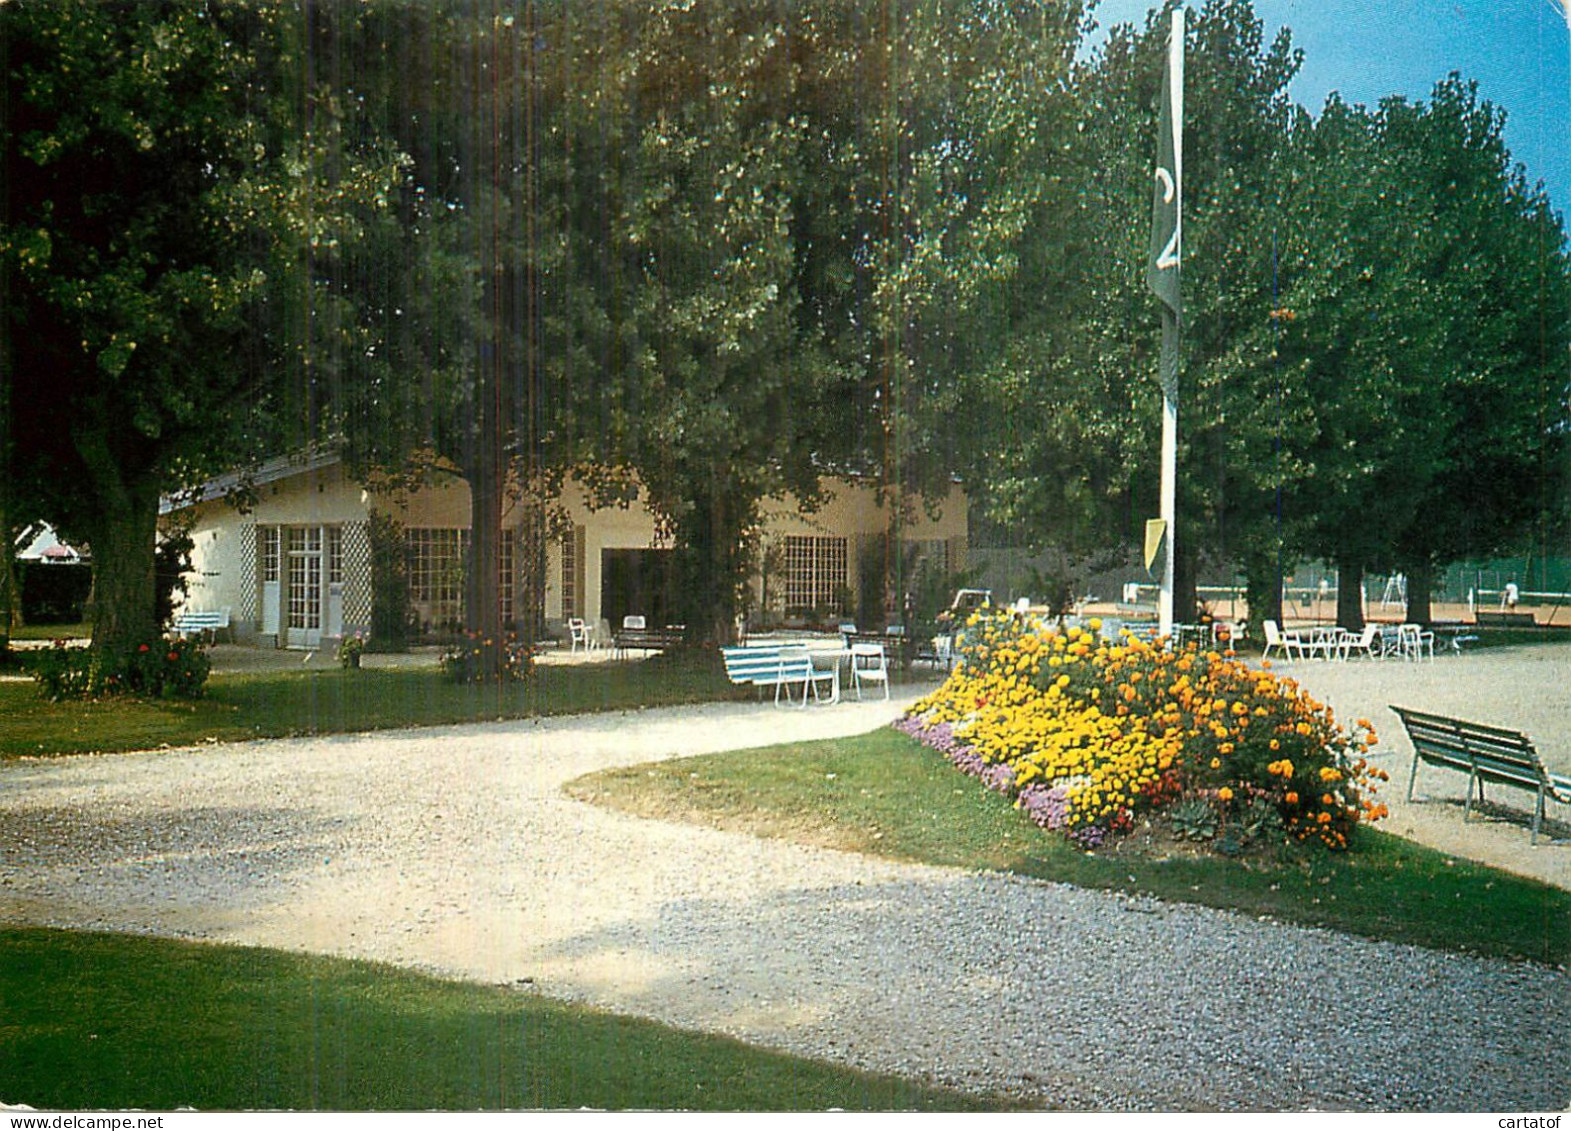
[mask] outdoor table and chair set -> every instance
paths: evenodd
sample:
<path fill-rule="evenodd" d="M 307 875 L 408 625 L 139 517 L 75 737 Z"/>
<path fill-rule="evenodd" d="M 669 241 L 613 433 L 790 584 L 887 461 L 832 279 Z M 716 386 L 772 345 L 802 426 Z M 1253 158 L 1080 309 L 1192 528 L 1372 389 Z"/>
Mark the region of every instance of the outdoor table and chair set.
<path fill-rule="evenodd" d="M 1302 659 L 1347 660 L 1356 655 L 1368 659 L 1400 659 L 1410 661 L 1435 658 L 1436 632 L 1417 624 L 1398 625 L 1367 623 L 1361 632 L 1355 632 L 1333 625 L 1283 630 L 1272 619 L 1262 623 L 1266 641 L 1261 659 L 1269 659 L 1274 649 L 1284 659 Z M 1460 652 L 1464 645 L 1477 641 L 1476 635 L 1457 632 L 1445 639 L 1451 651 Z"/>
<path fill-rule="evenodd" d="M 883 643 L 858 642 L 836 652 L 811 651 L 804 643 L 752 644 L 722 649 L 727 674 L 732 683 L 774 689 L 774 701 L 777 706 L 783 702 L 805 708 L 809 700 L 826 705 L 837 703 L 841 698 L 840 663 L 849 662 L 849 682 L 858 699 L 862 699 L 864 685 L 882 685 L 884 700 L 890 698 L 888 657 Z M 795 698 L 794 687 L 800 687 L 800 701 Z"/>

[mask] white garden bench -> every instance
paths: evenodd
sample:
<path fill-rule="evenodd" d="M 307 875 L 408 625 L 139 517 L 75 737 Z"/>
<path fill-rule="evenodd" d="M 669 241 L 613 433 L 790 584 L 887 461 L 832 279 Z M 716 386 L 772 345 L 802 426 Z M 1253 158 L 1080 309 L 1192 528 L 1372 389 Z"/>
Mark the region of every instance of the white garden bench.
<path fill-rule="evenodd" d="M 817 669 L 805 645 L 747 645 L 722 648 L 728 678 L 733 684 L 775 688 L 775 704 L 779 705 L 783 690 L 788 703 L 792 700 L 790 688 L 798 683 L 802 685 L 801 708 L 806 706 L 810 690 L 814 701 L 833 704 L 839 701 L 839 663 L 828 669 Z M 820 684 L 829 683 L 830 689 L 827 701 L 820 689 Z"/>
<path fill-rule="evenodd" d="M 219 610 L 193 611 L 182 611 L 173 617 L 172 626 L 176 635 L 182 638 L 193 636 L 216 640 L 217 633 L 221 631 L 228 632 L 232 641 L 233 633 L 230 618 L 230 609 L 226 607 Z"/>

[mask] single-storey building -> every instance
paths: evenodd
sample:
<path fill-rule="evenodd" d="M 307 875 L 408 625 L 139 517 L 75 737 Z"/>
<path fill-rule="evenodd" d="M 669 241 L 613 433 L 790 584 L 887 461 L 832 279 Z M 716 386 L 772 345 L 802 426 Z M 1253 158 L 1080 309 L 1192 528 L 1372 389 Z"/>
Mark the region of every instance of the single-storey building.
<path fill-rule="evenodd" d="M 411 601 L 422 632 L 443 632 L 462 623 L 462 562 L 469 535 L 470 499 L 467 483 L 450 475 L 412 492 L 376 492 L 352 478 L 333 451 L 319 450 L 270 461 L 246 476 L 248 503 L 243 511 L 228 500 L 241 481 L 239 473 L 212 481 L 193 496 L 165 499 L 161 514 L 187 523 L 195 544 L 189 589 L 182 607 L 186 611 L 228 610 L 236 639 L 275 647 L 314 648 L 327 639 L 370 628 L 372 599 L 370 520 L 373 513 L 392 516 L 405 530 Z M 556 630 L 570 617 L 619 626 L 627 614 L 643 615 L 652 627 L 670 620 L 671 551 L 646 505 L 592 509 L 582 487 L 570 480 L 558 502 L 567 519 L 560 535 L 546 541 L 539 619 Z M 766 501 L 763 544 L 772 547 L 773 576 L 753 578 L 755 608 L 767 584 L 771 607 L 782 612 L 810 609 L 843 617 L 847 593 L 857 588 L 857 555 L 881 544 L 890 519 L 872 484 L 844 478 L 827 481 L 829 500 L 815 512 L 805 512 L 791 499 Z M 956 484 L 934 510 L 916 504 L 901 533 L 927 560 L 950 572 L 964 568 L 967 549 L 967 504 Z M 503 621 L 514 621 L 522 591 L 518 559 L 525 508 L 514 504 L 503 511 Z"/>

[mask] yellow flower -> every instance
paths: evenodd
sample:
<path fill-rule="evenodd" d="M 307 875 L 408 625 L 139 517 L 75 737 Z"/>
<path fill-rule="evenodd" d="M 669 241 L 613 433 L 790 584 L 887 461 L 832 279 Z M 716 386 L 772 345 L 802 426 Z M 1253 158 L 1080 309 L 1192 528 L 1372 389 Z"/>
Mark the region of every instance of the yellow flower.
<path fill-rule="evenodd" d="M 1218 796 L 1221 801 L 1226 802 L 1231 801 L 1234 795 L 1232 790 L 1228 787 L 1224 786 L 1218 792 Z"/>

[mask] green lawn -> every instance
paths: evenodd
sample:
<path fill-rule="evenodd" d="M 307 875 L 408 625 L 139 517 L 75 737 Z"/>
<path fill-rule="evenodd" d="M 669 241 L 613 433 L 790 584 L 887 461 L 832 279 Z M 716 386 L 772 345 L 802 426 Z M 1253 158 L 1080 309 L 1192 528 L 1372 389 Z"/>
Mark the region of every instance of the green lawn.
<path fill-rule="evenodd" d="M 691 820 L 925 863 L 1005 871 L 1092 888 L 1141 893 L 1418 945 L 1561 964 L 1571 961 L 1571 893 L 1454 858 L 1374 830 L 1361 830 L 1355 852 L 1340 854 L 1309 852 L 1263 863 L 1210 856 L 1156 859 L 1125 852 L 1081 853 L 1057 835 L 1042 832 L 1002 798 L 961 774 L 939 756 L 899 732 L 885 730 L 861 737 L 698 757 L 597 773 L 571 784 L 575 795 L 636 813 Z"/>
<path fill-rule="evenodd" d="M 85 639 L 91 637 L 93 626 L 87 622 L 32 625 L 17 626 L 11 630 L 11 639 L 30 641 L 66 639 Z"/>
<path fill-rule="evenodd" d="M 0 930 L 0 1102 L 64 1109 L 153 1109 L 472 1110 L 505 1108 L 711 1110 L 987 1110 L 1004 1106 L 886 1076 L 871 1075 L 537 997 L 522 987 L 504 988 L 446 982 L 375 964 L 134 937 L 39 930 Z"/>
<path fill-rule="evenodd" d="M 192 701 L 107 700 L 100 702 L 50 703 L 38 698 L 34 682 L 0 682 L 0 759 L 31 755 L 118 751 L 298 734 L 347 732 L 670 705 L 749 696 L 728 682 L 717 655 L 679 653 L 638 662 L 537 667 L 530 682 L 510 685 L 466 686 L 449 681 L 436 668 L 305 671 L 213 675 L 203 699 Z"/>

